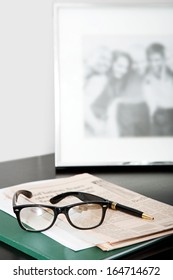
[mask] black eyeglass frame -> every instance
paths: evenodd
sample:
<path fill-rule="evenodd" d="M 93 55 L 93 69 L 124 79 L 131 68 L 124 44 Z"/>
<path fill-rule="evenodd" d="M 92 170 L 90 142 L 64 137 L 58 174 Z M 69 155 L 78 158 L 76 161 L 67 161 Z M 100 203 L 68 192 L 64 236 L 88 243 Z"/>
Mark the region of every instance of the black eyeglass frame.
<path fill-rule="evenodd" d="M 79 192 L 68 192 L 60 194 L 50 199 L 50 203 L 55 204 L 62 200 L 63 199 L 69 196 L 74 196 L 78 198 L 83 202 L 76 203 L 60 207 L 43 204 L 27 204 L 17 205 L 18 196 L 21 194 L 28 198 L 30 198 L 33 196 L 32 192 L 25 190 L 19 190 L 15 194 L 14 193 L 12 205 L 13 203 L 13 210 L 16 215 L 17 220 L 21 228 L 29 232 L 42 232 L 47 230 L 51 228 L 54 224 L 59 214 L 63 214 L 67 217 L 66 218 L 70 225 L 77 229 L 84 230 L 94 229 L 95 228 L 99 226 L 103 223 L 105 216 L 107 208 L 111 208 L 112 202 L 110 201 L 95 195 L 89 193 Z M 68 213 L 70 209 L 76 206 L 84 205 L 87 204 L 96 204 L 101 206 L 102 210 L 102 216 L 99 223 L 97 225 L 87 228 L 89 227 L 85 228 L 78 227 L 71 222 L 73 221 L 71 221 Z M 39 230 L 34 230 L 26 228 L 23 225 L 20 218 L 20 211 L 25 208 L 29 208 L 30 207 L 35 207 L 46 208 L 51 209 L 54 213 L 54 217 L 52 223 L 47 227 L 43 229 Z"/>

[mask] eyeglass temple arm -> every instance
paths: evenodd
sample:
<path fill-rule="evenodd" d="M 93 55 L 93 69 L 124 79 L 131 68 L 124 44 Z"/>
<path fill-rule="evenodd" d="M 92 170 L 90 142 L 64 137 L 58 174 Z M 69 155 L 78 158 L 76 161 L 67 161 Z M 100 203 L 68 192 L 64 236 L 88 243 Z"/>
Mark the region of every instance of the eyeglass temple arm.
<path fill-rule="evenodd" d="M 88 201 L 103 202 L 108 200 L 105 200 L 105 199 L 95 195 L 83 192 L 66 192 L 64 193 L 63 193 L 51 198 L 50 201 L 52 204 L 56 204 L 57 203 L 63 199 L 69 196 L 74 196 L 78 198 L 82 201 Z"/>
<path fill-rule="evenodd" d="M 17 202 L 18 198 L 19 195 L 22 194 L 28 198 L 31 198 L 32 196 L 32 192 L 25 190 L 20 190 L 16 192 L 13 197 L 13 206 L 15 206 Z"/>

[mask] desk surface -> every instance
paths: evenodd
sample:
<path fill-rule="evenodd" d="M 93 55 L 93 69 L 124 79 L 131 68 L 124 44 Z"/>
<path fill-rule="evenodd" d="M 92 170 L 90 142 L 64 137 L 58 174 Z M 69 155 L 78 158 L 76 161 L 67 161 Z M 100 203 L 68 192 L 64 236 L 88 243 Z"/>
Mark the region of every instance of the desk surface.
<path fill-rule="evenodd" d="M 168 172 L 165 168 L 163 172 L 160 168 L 159 171 L 147 168 L 147 171 L 143 169 L 138 169 L 137 173 L 134 169 L 128 170 L 128 168 L 120 169 L 115 167 L 110 169 L 105 168 L 100 171 L 96 168 L 90 169 L 85 168 L 84 172 L 88 172 L 94 175 L 116 184 L 163 202 L 173 205 L 173 173 L 170 169 Z M 26 182 L 46 179 L 67 177 L 81 173 L 81 169 L 71 170 L 65 170 L 61 169 L 56 172 L 54 164 L 54 154 L 32 158 L 0 163 L 0 188 L 6 187 Z M 139 252 L 134 253 L 130 253 L 122 259 L 172 259 L 173 253 L 173 239 L 172 236 L 165 239 L 157 244 L 153 244 L 150 248 L 146 248 Z M 32 259 L 31 257 L 1 242 L 0 243 L 0 259 Z"/>

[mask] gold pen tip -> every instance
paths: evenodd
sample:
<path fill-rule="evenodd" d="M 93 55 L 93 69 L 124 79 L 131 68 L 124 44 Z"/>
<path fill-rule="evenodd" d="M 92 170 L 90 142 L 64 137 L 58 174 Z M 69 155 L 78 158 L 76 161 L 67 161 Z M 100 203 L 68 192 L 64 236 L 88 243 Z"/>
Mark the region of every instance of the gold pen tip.
<path fill-rule="evenodd" d="M 147 214 L 143 213 L 142 216 L 143 219 L 154 220 L 154 217 L 151 216 Z"/>

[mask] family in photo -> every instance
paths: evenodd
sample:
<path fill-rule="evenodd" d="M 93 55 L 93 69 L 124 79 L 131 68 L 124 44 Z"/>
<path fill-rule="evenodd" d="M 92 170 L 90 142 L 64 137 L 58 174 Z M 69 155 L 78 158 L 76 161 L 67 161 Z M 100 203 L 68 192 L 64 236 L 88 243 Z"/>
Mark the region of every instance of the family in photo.
<path fill-rule="evenodd" d="M 129 52 L 118 50 L 111 50 L 107 47 L 99 47 L 85 62 L 85 82 L 84 86 L 85 122 L 85 131 L 87 136 L 96 137 L 162 137 L 166 136 L 168 137 L 173 135 L 173 71 L 169 65 L 167 57 L 166 48 L 161 42 L 153 42 L 144 49 L 144 53 L 145 61 L 138 63 L 136 59 Z"/>

